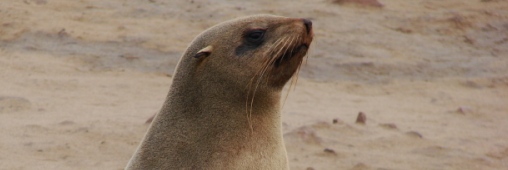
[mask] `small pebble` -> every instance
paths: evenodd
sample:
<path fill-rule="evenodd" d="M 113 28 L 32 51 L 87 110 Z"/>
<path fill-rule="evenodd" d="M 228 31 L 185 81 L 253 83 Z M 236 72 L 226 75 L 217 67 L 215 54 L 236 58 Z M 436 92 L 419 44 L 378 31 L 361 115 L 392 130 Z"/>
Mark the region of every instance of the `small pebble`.
<path fill-rule="evenodd" d="M 363 112 L 359 112 L 357 117 L 356 122 L 358 124 L 366 124 L 367 117 L 366 116 Z"/>
<path fill-rule="evenodd" d="M 406 132 L 406 134 L 412 137 L 421 138 L 423 138 L 423 134 L 422 136 L 419 132 L 413 131 L 408 131 L 410 132 Z"/>
<path fill-rule="evenodd" d="M 332 120 L 332 123 L 335 124 L 343 124 L 343 121 L 337 118 L 336 118 Z"/>
<path fill-rule="evenodd" d="M 323 151 L 326 153 L 335 154 L 337 153 L 332 149 L 328 148 L 327 149 L 326 147 Z"/>
<path fill-rule="evenodd" d="M 472 111 L 472 109 L 466 106 L 459 106 L 461 107 L 457 108 L 456 112 L 455 110 L 456 113 L 465 115 L 467 113 L 471 113 Z"/>

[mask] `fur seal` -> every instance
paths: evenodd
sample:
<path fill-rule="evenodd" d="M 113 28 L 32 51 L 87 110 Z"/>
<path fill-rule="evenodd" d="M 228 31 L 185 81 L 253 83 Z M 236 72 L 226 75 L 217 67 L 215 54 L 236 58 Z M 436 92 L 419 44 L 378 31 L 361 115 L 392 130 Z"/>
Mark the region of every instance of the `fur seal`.
<path fill-rule="evenodd" d="M 126 169 L 255 169 L 289 169 L 287 155 L 282 135 L 280 105 L 281 94 L 283 87 L 298 70 L 313 38 L 312 22 L 306 19 L 266 15 L 256 15 L 223 22 L 206 30 L 194 39 L 178 63 L 168 95 L 160 111 L 155 117 L 139 147 L 127 165 Z"/>

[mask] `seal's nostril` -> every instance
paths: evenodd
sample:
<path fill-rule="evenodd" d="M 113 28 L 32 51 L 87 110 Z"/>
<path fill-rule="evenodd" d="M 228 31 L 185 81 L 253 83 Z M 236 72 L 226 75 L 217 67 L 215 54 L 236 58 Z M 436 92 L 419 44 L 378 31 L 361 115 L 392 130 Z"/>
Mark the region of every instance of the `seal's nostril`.
<path fill-rule="evenodd" d="M 311 33 L 310 32 L 312 28 L 312 22 L 308 19 L 302 19 L 307 31 L 307 33 Z"/>

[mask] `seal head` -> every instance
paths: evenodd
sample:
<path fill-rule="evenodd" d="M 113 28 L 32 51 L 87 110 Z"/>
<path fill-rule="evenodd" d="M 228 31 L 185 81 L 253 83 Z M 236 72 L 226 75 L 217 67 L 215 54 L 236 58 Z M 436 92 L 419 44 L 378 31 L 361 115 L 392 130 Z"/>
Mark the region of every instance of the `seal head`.
<path fill-rule="evenodd" d="M 268 15 L 258 15 L 249 17 L 241 18 L 225 22 L 206 30 L 193 41 L 185 54 L 181 64 L 185 63 L 187 69 L 191 72 L 198 74 L 205 79 L 204 72 L 211 74 L 211 77 L 218 77 L 214 74 L 226 75 L 230 81 L 234 81 L 241 84 L 245 77 L 265 78 L 264 81 L 274 88 L 282 88 L 300 66 L 302 59 L 306 54 L 313 37 L 312 28 L 312 24 L 308 19 L 290 18 Z"/>
<path fill-rule="evenodd" d="M 308 19 L 291 18 L 269 15 L 257 15 L 224 22 L 204 31 L 191 43 L 178 64 L 169 93 L 161 110 L 154 119 L 148 131 L 126 169 L 288 169 L 287 155 L 282 136 L 280 106 L 281 92 L 283 87 L 299 68 L 313 38 L 312 24 Z"/>

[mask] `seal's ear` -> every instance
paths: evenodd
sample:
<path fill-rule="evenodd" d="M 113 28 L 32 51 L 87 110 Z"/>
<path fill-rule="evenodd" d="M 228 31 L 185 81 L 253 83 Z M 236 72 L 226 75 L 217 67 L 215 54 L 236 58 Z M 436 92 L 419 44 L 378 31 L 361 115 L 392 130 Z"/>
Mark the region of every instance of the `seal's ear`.
<path fill-rule="evenodd" d="M 206 47 L 197 52 L 194 56 L 194 58 L 201 58 L 209 56 L 212 52 L 213 50 L 213 46 L 210 45 Z"/>

